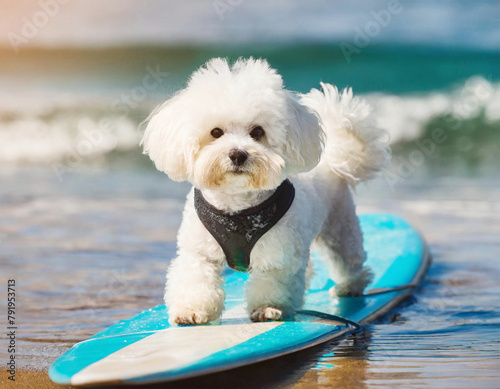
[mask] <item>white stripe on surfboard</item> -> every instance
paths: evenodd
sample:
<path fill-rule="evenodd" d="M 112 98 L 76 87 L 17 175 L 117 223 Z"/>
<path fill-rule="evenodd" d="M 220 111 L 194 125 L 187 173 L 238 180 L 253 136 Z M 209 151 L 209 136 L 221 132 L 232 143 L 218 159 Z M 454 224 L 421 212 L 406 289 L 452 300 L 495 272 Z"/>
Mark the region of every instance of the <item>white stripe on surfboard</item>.
<path fill-rule="evenodd" d="M 225 320 L 224 324 L 250 324 L 252 323 L 246 311 L 244 304 L 240 304 L 224 312 L 222 316 L 222 320 Z"/>
<path fill-rule="evenodd" d="M 111 354 L 76 373 L 71 379 L 71 385 L 78 385 L 115 381 L 121 381 L 138 377 L 188 366 L 219 351 L 230 348 L 283 324 L 283 322 L 267 322 L 247 324 L 233 324 L 232 325 L 187 327 L 175 327 L 160 331 Z M 243 319 L 241 314 L 247 315 L 242 306 L 238 306 L 226 312 L 222 319 Z"/>

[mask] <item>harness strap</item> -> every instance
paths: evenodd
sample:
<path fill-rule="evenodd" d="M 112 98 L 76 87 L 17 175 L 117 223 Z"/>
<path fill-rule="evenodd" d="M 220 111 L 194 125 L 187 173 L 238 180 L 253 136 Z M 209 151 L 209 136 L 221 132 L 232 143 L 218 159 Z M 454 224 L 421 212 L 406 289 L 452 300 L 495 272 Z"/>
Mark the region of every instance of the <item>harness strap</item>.
<path fill-rule="evenodd" d="M 257 241 L 277 223 L 286 213 L 292 204 L 295 194 L 295 190 L 293 185 L 288 179 L 283 182 L 269 198 L 260 204 L 250 208 L 235 212 L 227 213 L 216 208 L 207 202 L 200 190 L 195 189 L 194 196 L 195 209 L 200 220 L 221 247 L 225 255 L 228 266 L 234 270 L 242 272 L 247 272 L 250 265 L 250 254 Z"/>

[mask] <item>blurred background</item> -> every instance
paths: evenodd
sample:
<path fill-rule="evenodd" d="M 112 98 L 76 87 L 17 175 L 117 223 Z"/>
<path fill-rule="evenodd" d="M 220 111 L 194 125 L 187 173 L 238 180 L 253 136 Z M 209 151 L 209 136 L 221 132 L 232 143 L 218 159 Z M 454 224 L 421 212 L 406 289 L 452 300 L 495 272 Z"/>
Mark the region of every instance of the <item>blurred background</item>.
<path fill-rule="evenodd" d="M 21 322 L 19 364 L 26 386 L 34 376 L 29 371 L 43 371 L 36 379 L 48 386 L 43 370 L 68 347 L 120 319 L 162 302 L 165 269 L 175 252 L 175 238 L 188 185 L 171 182 L 165 175 L 157 172 L 139 148 L 140 126 L 153 108 L 185 85 L 189 75 L 211 57 L 222 56 L 232 60 L 250 56 L 266 58 L 282 75 L 287 88 L 305 93 L 322 81 L 353 89 L 373 104 L 380 126 L 389 130 L 393 152 L 392 166 L 379 178 L 356 189 L 358 212 L 393 212 L 401 215 L 419 228 L 429 243 L 435 261 L 421 290 L 401 308 L 371 326 L 366 338 L 326 346 L 290 362 L 268 387 L 330 387 L 335 384 L 359 387 L 406 385 L 440 387 L 496 387 L 499 378 L 500 176 L 500 1 L 451 0 L 297 1 L 200 0 L 192 1 L 72 0 L 0 1 L 0 281 L 16 277 L 20 288 L 19 318 Z M 278 369 L 272 364 L 247 372 L 249 387 L 253 376 L 267 376 Z"/>

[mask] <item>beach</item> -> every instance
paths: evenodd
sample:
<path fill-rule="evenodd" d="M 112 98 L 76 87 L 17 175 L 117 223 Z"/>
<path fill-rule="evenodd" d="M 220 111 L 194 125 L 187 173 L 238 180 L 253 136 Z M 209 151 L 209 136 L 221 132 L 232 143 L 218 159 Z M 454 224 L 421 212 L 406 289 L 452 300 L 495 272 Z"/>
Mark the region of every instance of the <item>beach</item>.
<path fill-rule="evenodd" d="M 20 35 L 41 11 L 38 2 L 26 5 L 0 0 L 8 15 L 0 25 L 0 283 L 5 290 L 0 307 L 7 312 L 7 289 L 13 279 L 16 298 L 12 319 L 15 334 L 0 338 L 0 387 L 54 388 L 46 372 L 53 361 L 74 345 L 113 324 L 163 302 L 166 270 L 176 254 L 176 237 L 190 183 L 175 183 L 156 169 L 139 145 L 149 112 L 185 86 L 190 74 L 214 56 L 236 61 L 240 57 L 265 58 L 282 75 L 285 88 L 303 94 L 325 82 L 349 89 L 372 104 L 378 126 L 387 130 L 392 150 L 392 164 L 376 179 L 354 189 L 358 213 L 396 213 L 418 229 L 428 244 L 433 261 L 423 282 L 410 299 L 367 327 L 365 334 L 244 368 L 172 384 L 167 387 L 320 388 L 426 387 L 439 388 L 497 388 L 500 377 L 500 91 L 500 49 L 498 45 L 498 5 L 497 1 L 401 2 L 400 8 L 389 7 L 386 1 L 313 3 L 306 10 L 301 2 L 232 2 L 229 8 L 216 8 L 213 2 L 125 2 L 110 0 L 106 7 L 94 0 L 61 5 L 34 37 L 12 43 L 12 33 Z M 15 353 L 15 383 L 5 367 Z"/>

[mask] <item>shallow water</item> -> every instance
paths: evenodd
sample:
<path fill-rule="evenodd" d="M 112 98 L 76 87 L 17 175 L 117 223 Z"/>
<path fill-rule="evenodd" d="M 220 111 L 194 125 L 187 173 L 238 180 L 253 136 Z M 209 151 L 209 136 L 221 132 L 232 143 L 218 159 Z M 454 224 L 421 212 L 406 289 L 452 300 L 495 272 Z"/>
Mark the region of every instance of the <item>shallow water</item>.
<path fill-rule="evenodd" d="M 165 272 L 169 260 L 175 253 L 175 236 L 188 186 L 171 182 L 164 175 L 147 170 L 114 170 L 99 173 L 83 172 L 67 174 L 61 182 L 50 169 L 22 169 L 0 176 L 0 250 L 1 284 L 14 277 L 17 281 L 18 307 L 18 368 L 46 370 L 50 363 L 74 343 L 91 336 L 114 322 L 161 303 Z M 184 386 L 220 387 L 229 382 L 237 382 L 246 387 L 272 387 L 308 387 L 313 384 L 325 388 L 340 385 L 347 387 L 497 387 L 500 376 L 500 185 L 497 178 L 425 178 L 401 182 L 391 190 L 382 178 L 358 189 L 358 212 L 392 212 L 403 216 L 422 232 L 429 243 L 434 261 L 422 286 L 412 298 L 375 323 L 369 325 L 364 336 L 320 347 L 274 362 L 201 380 L 184 382 Z M 5 347 L 0 349 L 0 360 L 6 360 Z"/>

